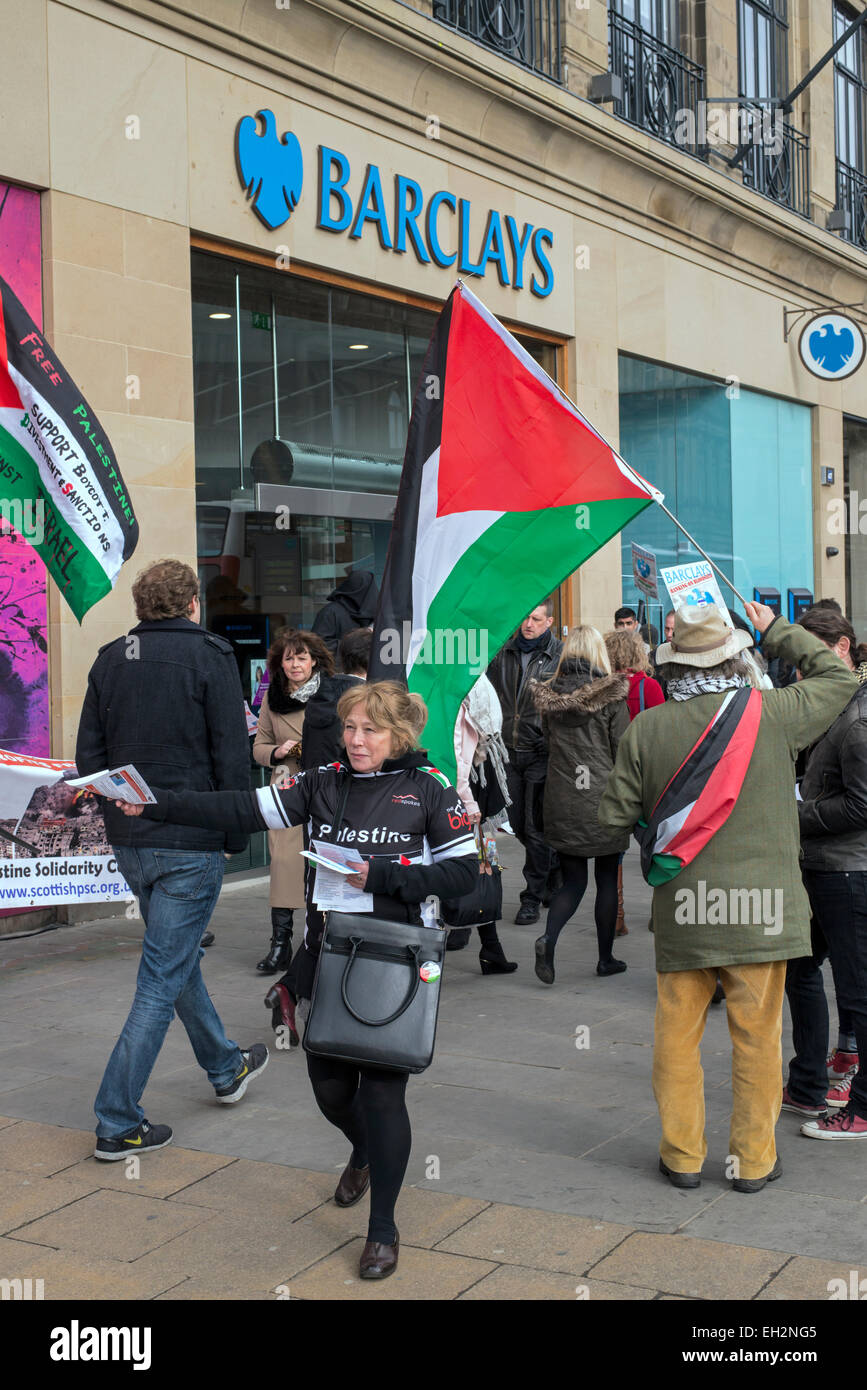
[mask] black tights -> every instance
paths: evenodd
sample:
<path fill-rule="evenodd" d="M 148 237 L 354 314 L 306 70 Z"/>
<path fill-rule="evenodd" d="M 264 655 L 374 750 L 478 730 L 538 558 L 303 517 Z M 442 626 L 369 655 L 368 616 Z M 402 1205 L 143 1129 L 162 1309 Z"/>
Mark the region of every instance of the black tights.
<path fill-rule="evenodd" d="M 617 871 L 621 855 L 617 853 L 595 857 L 594 862 L 596 891 L 595 918 L 600 963 L 608 963 L 611 959 L 615 932 L 618 902 L 617 885 Z M 551 901 L 548 913 L 545 937 L 553 948 L 563 928 L 576 911 L 582 899 L 588 883 L 588 858 L 572 856 L 560 852 L 559 856 L 563 875 L 563 884 Z"/>
<path fill-rule="evenodd" d="M 392 1245 L 395 1238 L 394 1210 L 409 1159 L 412 1139 L 405 1098 L 408 1073 L 361 1066 L 307 1054 L 307 1065 L 316 1101 L 323 1115 L 344 1134 L 353 1146 L 350 1162 L 355 1169 L 370 1165 L 370 1209 L 368 1240 Z"/>

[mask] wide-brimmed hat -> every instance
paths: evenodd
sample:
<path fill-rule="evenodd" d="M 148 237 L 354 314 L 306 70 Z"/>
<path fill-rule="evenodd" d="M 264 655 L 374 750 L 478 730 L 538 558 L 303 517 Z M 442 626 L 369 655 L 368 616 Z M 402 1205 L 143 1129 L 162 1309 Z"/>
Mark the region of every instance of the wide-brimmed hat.
<path fill-rule="evenodd" d="M 674 663 L 696 668 L 709 668 L 734 657 L 752 645 L 751 633 L 731 628 L 716 605 L 683 606 L 676 611 L 672 642 L 660 644 L 655 655 L 655 664 Z"/>

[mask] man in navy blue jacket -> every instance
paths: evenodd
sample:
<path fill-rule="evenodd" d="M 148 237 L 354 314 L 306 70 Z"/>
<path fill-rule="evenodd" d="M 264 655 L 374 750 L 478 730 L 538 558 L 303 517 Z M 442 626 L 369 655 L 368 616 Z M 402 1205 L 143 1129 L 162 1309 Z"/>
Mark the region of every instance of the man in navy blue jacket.
<path fill-rule="evenodd" d="M 96 1100 L 97 1130 L 96 1158 L 113 1161 L 170 1143 L 172 1129 L 146 1121 L 140 1100 L 175 1012 L 184 1025 L 198 1061 L 214 1086 L 219 1104 L 239 1101 L 250 1079 L 264 1069 L 269 1055 L 261 1043 L 244 1052 L 228 1038 L 202 980 L 200 942 L 221 889 L 225 853 L 243 850 L 248 837 L 126 818 L 114 804 L 104 803 L 106 830 L 120 870 L 139 900 L 145 931 L 134 1003 L 110 1059 Z M 230 644 L 201 628 L 197 575 L 179 560 L 154 563 L 137 578 L 132 590 L 139 622 L 128 634 L 101 648 L 91 670 L 77 738 L 76 765 L 80 776 L 131 762 L 150 785 L 181 790 L 242 790 L 250 787 L 250 758 L 241 684 Z"/>

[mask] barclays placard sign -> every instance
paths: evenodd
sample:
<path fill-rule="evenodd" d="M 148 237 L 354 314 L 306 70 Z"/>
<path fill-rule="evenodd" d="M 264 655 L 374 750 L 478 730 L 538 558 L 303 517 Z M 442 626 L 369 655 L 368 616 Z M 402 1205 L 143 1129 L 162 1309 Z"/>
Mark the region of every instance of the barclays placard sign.
<path fill-rule="evenodd" d="M 470 200 L 441 189 L 427 194 L 416 180 L 403 174 L 393 177 L 391 188 L 385 189 L 378 165 L 368 162 L 359 186 L 345 153 L 321 144 L 317 150 L 316 227 L 360 241 L 363 235 L 376 235 L 382 248 L 400 255 L 410 250 L 420 264 L 456 269 L 459 274 L 483 278 L 491 269 L 501 284 L 519 290 L 526 288 L 537 298 L 546 298 L 554 288 L 554 271 L 546 252 L 553 248 L 553 231 L 518 221 L 491 208 L 481 218 Z M 278 137 L 275 114 L 264 109 L 240 119 L 236 128 L 235 151 L 239 178 L 256 215 L 270 231 L 289 221 L 301 197 L 304 183 L 304 158 L 298 138 L 289 130 Z"/>

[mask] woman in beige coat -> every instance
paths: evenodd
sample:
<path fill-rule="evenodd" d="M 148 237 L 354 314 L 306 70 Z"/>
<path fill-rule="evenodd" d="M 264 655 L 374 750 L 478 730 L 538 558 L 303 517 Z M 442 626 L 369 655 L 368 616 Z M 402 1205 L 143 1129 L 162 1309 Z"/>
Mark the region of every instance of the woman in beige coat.
<path fill-rule="evenodd" d="M 301 743 L 307 701 L 319 687 L 321 676 L 333 674 L 333 659 L 323 640 L 312 632 L 288 628 L 278 633 L 268 653 L 269 685 L 262 702 L 252 755 L 259 764 L 272 769 L 271 785 L 283 785 L 301 770 Z M 271 935 L 270 950 L 255 968 L 262 974 L 269 975 L 286 970 L 290 962 L 294 910 L 304 909 L 304 861 L 299 852 L 304 848 L 302 827 L 269 831 Z"/>

